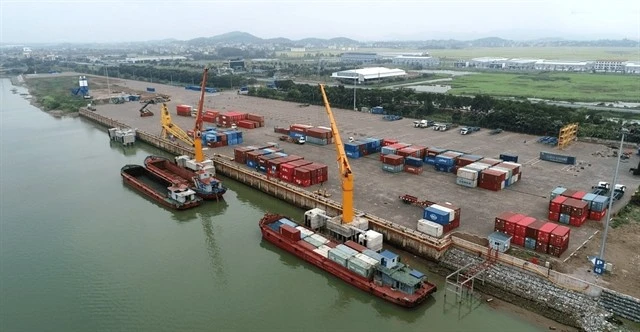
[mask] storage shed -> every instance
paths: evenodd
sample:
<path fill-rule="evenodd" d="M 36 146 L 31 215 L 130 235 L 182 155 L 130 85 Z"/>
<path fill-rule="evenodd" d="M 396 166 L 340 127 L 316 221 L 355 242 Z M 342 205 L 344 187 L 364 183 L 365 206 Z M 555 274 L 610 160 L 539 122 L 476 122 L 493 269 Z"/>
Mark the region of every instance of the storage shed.
<path fill-rule="evenodd" d="M 510 248 L 510 244 L 512 236 L 501 232 L 496 231 L 488 236 L 489 243 L 489 247 L 498 251 L 502 253 L 506 252 Z"/>

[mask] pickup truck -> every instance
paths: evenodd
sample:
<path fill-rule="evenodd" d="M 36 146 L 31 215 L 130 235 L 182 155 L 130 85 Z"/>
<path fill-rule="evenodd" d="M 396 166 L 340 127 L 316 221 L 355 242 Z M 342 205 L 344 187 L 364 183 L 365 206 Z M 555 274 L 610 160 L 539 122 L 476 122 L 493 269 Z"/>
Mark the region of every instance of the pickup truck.
<path fill-rule="evenodd" d="M 456 124 L 446 123 L 441 123 L 439 124 L 435 124 L 433 125 L 433 129 L 436 131 L 446 131 L 453 128 L 457 127 L 457 125 Z"/>
<path fill-rule="evenodd" d="M 461 128 L 460 129 L 460 134 L 463 135 L 472 134 L 470 133 L 476 132 L 480 130 L 480 127 L 463 127 Z"/>

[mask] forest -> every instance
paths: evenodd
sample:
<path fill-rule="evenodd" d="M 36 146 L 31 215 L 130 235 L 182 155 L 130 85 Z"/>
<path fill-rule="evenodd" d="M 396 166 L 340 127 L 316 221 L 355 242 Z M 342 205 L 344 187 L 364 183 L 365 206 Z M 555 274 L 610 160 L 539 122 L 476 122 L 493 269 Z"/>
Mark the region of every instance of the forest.
<path fill-rule="evenodd" d="M 562 126 L 571 123 L 580 123 L 578 136 L 614 140 L 619 139 L 622 125 L 630 130 L 625 140 L 629 142 L 640 143 L 640 128 L 634 124 L 623 123 L 623 120 L 610 120 L 609 115 L 605 118 L 600 111 L 565 107 L 540 103 L 532 103 L 526 100 L 506 100 L 484 95 L 479 95 L 472 97 L 420 92 L 409 89 L 358 89 L 356 93 L 356 109 L 382 106 L 387 114 L 392 114 L 415 119 L 431 119 L 450 122 L 470 126 L 478 126 L 486 128 L 499 128 L 510 131 L 536 135 L 556 136 Z M 299 84 L 287 80 L 275 82 L 277 89 L 261 87 L 250 89 L 249 94 L 253 96 L 308 104 L 323 105 L 318 86 L 313 85 Z M 354 90 L 343 86 L 331 87 L 327 86 L 326 91 L 332 107 L 343 109 L 354 109 Z"/>

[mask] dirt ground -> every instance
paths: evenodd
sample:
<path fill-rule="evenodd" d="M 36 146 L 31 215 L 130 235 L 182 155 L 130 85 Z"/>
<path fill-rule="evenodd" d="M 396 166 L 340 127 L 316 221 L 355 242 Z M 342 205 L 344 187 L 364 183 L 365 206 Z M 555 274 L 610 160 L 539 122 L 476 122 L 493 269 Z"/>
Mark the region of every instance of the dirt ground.
<path fill-rule="evenodd" d="M 486 129 L 468 136 L 459 135 L 455 130 L 444 132 L 413 128 L 412 119 L 390 122 L 383 121 L 376 115 L 344 110 L 333 109 L 342 137 L 391 137 L 409 143 L 453 149 L 488 157 L 496 157 L 501 153 L 518 154 L 523 168 L 522 181 L 498 193 L 478 188 L 467 188 L 455 185 L 455 175 L 442 173 L 428 168 L 420 175 L 384 173 L 381 169 L 377 154 L 350 161 L 355 177 L 355 207 L 394 222 L 414 228 L 422 213 L 418 208 L 400 203 L 398 195 L 409 194 L 432 201 L 449 202 L 462 208 L 461 226 L 456 232 L 473 236 L 477 242 L 486 242 L 486 236 L 493 231 L 493 218 L 503 211 L 512 211 L 547 220 L 548 193 L 557 186 L 587 191 L 600 180 L 610 182 L 615 164 L 611 149 L 603 145 L 575 142 L 563 151 L 535 142 L 536 136 L 507 132 L 497 135 L 489 135 Z M 640 298 L 640 223 L 631 223 L 609 231 L 605 259 L 614 265 L 612 273 L 597 278 L 591 271 L 591 265 L 585 257 L 599 253 L 603 227 L 601 222 L 588 221 L 584 226 L 572 228 L 570 247 L 560 259 L 545 257 L 555 268 L 580 278 Z M 329 125 L 324 108 L 317 106 L 301 107 L 297 104 L 238 95 L 233 91 L 206 95 L 205 107 L 222 111 L 234 110 L 264 115 L 267 127 L 244 131 L 244 145 L 254 145 L 277 140 L 279 134 L 273 133 L 273 127 L 299 123 L 325 126 Z M 193 118 L 175 116 L 175 104 L 197 105 L 199 93 L 175 87 L 126 80 L 110 79 L 111 91 L 146 93 L 146 87 L 155 87 L 157 92 L 172 96 L 169 106 L 174 122 L 185 130 L 193 127 Z M 333 174 L 337 173 L 334 146 L 282 144 L 286 152 L 329 165 L 330 179 L 323 187 L 338 202 L 341 198 L 340 184 Z M 97 105 L 97 112 L 153 134 L 160 134 L 159 106 L 153 109 L 155 116 L 144 119 L 138 116 L 139 103 Z M 640 183 L 640 178 L 631 176 L 626 170 L 637 165 L 639 157 L 634 155 L 627 163 L 622 164 L 618 182 L 627 185 L 628 193 L 621 202 L 614 203 L 614 213 L 624 206 Z M 538 157 L 540 150 L 577 156 L 578 163 L 575 167 L 542 161 Z M 90 81 L 94 89 L 91 93 L 97 95 L 103 94 L 102 88 L 106 86 L 106 78 L 92 76 Z M 233 155 L 233 147 L 216 148 L 216 153 Z M 573 257 L 563 262 L 586 241 L 588 242 Z M 318 186 L 306 188 L 311 191 L 316 190 Z"/>

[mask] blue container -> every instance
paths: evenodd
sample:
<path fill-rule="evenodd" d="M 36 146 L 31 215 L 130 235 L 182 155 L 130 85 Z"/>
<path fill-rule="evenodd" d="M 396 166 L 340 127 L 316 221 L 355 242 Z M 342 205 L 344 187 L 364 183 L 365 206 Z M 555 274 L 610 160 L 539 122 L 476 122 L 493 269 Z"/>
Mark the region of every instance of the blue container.
<path fill-rule="evenodd" d="M 149 92 L 155 92 L 156 90 L 154 89 L 156 88 L 148 87 L 145 89 Z"/>
<path fill-rule="evenodd" d="M 361 157 L 360 152 L 358 151 L 345 151 L 345 155 L 346 154 L 348 158 L 357 159 Z"/>
<path fill-rule="evenodd" d="M 516 155 L 504 154 L 500 154 L 498 158 L 504 161 L 512 162 L 517 163 L 518 161 L 518 156 Z"/>
<path fill-rule="evenodd" d="M 258 165 L 255 161 L 247 160 L 247 166 L 253 169 L 255 169 Z"/>
<path fill-rule="evenodd" d="M 567 189 L 563 187 L 555 187 L 551 192 L 550 196 L 550 200 L 552 200 L 556 197 L 560 195 L 566 191 Z"/>
<path fill-rule="evenodd" d="M 381 149 L 381 154 L 396 154 L 396 150 L 395 148 L 383 147 Z"/>
<path fill-rule="evenodd" d="M 272 149 L 267 148 L 267 149 L 260 150 L 263 151 L 264 154 L 271 154 L 275 152 L 275 151 L 276 150 Z"/>
<path fill-rule="evenodd" d="M 445 156 L 439 155 L 435 157 L 435 163 L 436 165 L 453 166 L 455 165 L 455 159 L 447 156 Z"/>
<path fill-rule="evenodd" d="M 587 193 L 587 195 L 586 193 L 582 199 L 582 201 L 588 202 L 589 210 L 592 202 L 598 195 L 591 193 Z"/>
<path fill-rule="evenodd" d="M 569 224 L 570 222 L 570 215 L 561 213 L 559 216 L 559 218 L 558 222 L 562 223 L 563 224 Z"/>
<path fill-rule="evenodd" d="M 576 157 L 574 156 L 570 156 L 557 154 L 546 152 L 542 151 L 544 152 L 540 152 L 540 154 L 539 158 L 542 160 L 559 163 L 563 164 L 574 165 L 575 165 L 576 161 Z"/>
<path fill-rule="evenodd" d="M 525 248 L 532 250 L 535 250 L 536 246 L 536 239 L 532 239 L 532 238 L 525 237 L 525 242 L 524 240 Z"/>
<path fill-rule="evenodd" d="M 295 228 L 295 227 L 299 226 L 298 224 L 290 220 L 285 218 L 281 218 L 279 221 L 280 223 L 288 225 Z"/>
<path fill-rule="evenodd" d="M 281 158 L 281 157 L 285 157 L 289 155 L 288 154 L 281 152 L 276 152 L 275 155 Z"/>
<path fill-rule="evenodd" d="M 268 227 L 275 231 L 275 232 L 279 233 L 279 230 L 282 224 L 279 220 L 268 225 Z"/>
<path fill-rule="evenodd" d="M 372 114 L 384 114 L 384 110 L 383 107 L 379 106 L 375 106 L 377 107 L 372 107 L 371 110 L 370 110 Z"/>
<path fill-rule="evenodd" d="M 452 173 L 455 167 L 456 166 L 443 165 L 437 164 L 433 166 L 437 171 L 444 172 Z"/>
<path fill-rule="evenodd" d="M 609 198 L 609 197 L 601 195 L 596 195 L 596 196 L 591 203 L 591 210 L 599 212 L 606 210 L 608 208 Z"/>
<path fill-rule="evenodd" d="M 307 136 L 303 133 L 292 131 L 290 131 L 289 136 L 293 138 L 305 137 Z"/>
<path fill-rule="evenodd" d="M 421 167 L 423 166 L 423 162 L 422 159 L 414 157 L 406 157 L 405 160 L 405 164 L 410 166 Z"/>
<path fill-rule="evenodd" d="M 238 144 L 242 144 L 243 143 L 243 139 L 242 136 L 239 136 L 238 139 Z"/>
<path fill-rule="evenodd" d="M 449 224 L 450 217 L 450 213 L 448 211 L 444 211 L 431 206 L 424 208 L 423 215 L 423 219 L 424 219 L 437 223 L 441 225 L 445 225 Z"/>
<path fill-rule="evenodd" d="M 348 143 L 344 143 L 344 148 L 346 152 L 353 151 L 359 151 L 359 146 L 356 144 L 352 142 Z"/>
<path fill-rule="evenodd" d="M 436 163 L 436 161 L 435 157 L 425 157 L 424 162 L 426 164 L 431 165 L 435 165 Z"/>

